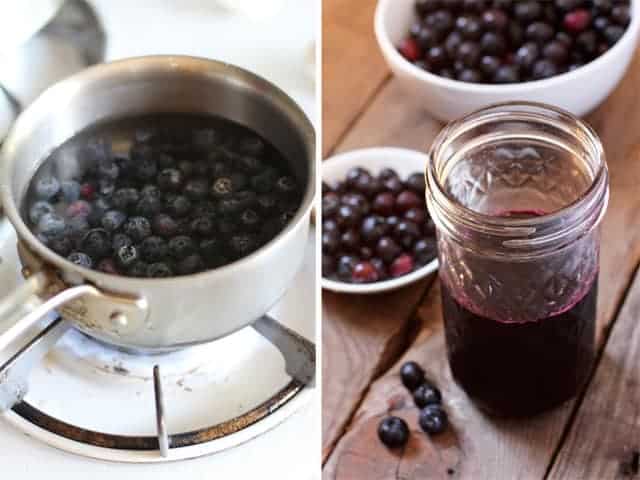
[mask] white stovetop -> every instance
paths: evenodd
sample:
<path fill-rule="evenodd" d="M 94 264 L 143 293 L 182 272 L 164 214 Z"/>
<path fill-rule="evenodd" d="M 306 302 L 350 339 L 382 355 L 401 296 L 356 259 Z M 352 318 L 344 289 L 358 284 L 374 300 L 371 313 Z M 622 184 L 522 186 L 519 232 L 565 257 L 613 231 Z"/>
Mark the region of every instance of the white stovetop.
<path fill-rule="evenodd" d="M 316 120 L 315 86 L 309 74 L 308 55 L 314 36 L 316 12 L 314 0 L 286 0 L 284 8 L 271 18 L 259 20 L 236 16 L 215 5 L 214 0 L 90 0 L 99 13 L 108 37 L 107 60 L 139 55 L 168 53 L 196 55 L 227 61 L 251 70 L 274 82 L 294 98 L 303 108 L 311 119 Z M 93 460 L 60 451 L 29 437 L 0 418 L 0 477 L 20 480 L 41 479 L 85 480 L 89 474 L 91 480 L 135 480 L 181 478 L 196 479 L 289 479 L 294 480 L 319 479 L 320 446 L 319 437 L 319 403 L 316 399 L 313 406 L 304 408 L 273 430 L 243 445 L 208 457 L 165 464 L 145 465 L 120 464 Z M 313 245 L 311 241 L 307 262 L 301 276 L 311 289 L 315 276 Z M 307 313 L 314 310 L 308 304 L 305 308 Z M 309 294 L 307 301 L 315 296 Z"/>

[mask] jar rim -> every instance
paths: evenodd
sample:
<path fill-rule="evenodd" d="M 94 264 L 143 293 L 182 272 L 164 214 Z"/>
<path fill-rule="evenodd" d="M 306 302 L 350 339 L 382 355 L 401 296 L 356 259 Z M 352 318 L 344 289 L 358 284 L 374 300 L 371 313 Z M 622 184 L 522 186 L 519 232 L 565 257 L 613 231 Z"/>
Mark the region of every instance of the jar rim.
<path fill-rule="evenodd" d="M 427 190 L 427 201 L 434 221 L 439 227 L 451 233 L 453 224 L 458 224 L 476 233 L 503 239 L 502 246 L 512 254 L 516 250 L 528 249 L 527 256 L 544 253 L 557 249 L 596 228 L 605 213 L 609 196 L 607 163 L 601 141 L 592 127 L 565 110 L 541 103 L 517 101 L 494 104 L 473 112 L 448 124 L 436 137 L 429 152 L 425 175 Z M 447 192 L 439 175 L 437 159 L 452 141 L 469 130 L 483 124 L 496 123 L 502 120 L 514 120 L 513 115 L 520 115 L 528 119 L 540 121 L 544 119 L 552 120 L 557 124 L 564 123 L 571 126 L 580 137 L 579 141 L 586 146 L 591 156 L 597 163 L 589 186 L 579 197 L 556 210 L 538 216 L 520 217 L 491 215 L 473 210 L 455 199 Z"/>

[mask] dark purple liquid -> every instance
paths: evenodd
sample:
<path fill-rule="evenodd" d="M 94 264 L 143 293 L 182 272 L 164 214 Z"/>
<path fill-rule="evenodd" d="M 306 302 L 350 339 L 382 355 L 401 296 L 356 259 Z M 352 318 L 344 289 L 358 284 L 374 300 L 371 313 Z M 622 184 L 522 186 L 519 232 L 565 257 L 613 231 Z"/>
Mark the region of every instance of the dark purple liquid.
<path fill-rule="evenodd" d="M 446 286 L 442 286 L 443 310 L 449 361 L 453 375 L 457 381 L 483 410 L 502 416 L 521 416 L 535 414 L 559 404 L 575 395 L 589 374 L 595 354 L 595 328 L 597 285 L 596 279 L 581 299 L 567 310 L 557 315 L 535 321 L 520 323 L 506 323 L 474 314 L 454 299 Z"/>

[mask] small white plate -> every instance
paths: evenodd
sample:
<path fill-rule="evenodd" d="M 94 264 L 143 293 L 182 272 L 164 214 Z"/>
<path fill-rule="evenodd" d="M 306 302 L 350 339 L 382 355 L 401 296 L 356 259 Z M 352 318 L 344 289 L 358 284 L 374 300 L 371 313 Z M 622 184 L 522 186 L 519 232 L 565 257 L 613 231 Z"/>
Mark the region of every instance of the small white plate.
<path fill-rule="evenodd" d="M 407 149 L 386 147 L 377 147 L 350 151 L 330 158 L 322 163 L 322 180 L 331 183 L 344 179 L 348 170 L 353 167 L 360 166 L 367 169 L 374 175 L 386 167 L 393 168 L 404 180 L 409 175 L 416 172 L 424 172 L 428 158 L 426 154 Z M 397 289 L 417 281 L 435 272 L 438 267 L 438 260 L 435 259 L 426 265 L 404 276 L 377 282 L 362 284 L 355 284 L 331 280 L 323 277 L 321 285 L 325 289 L 337 292 L 363 294 L 373 294 Z"/>

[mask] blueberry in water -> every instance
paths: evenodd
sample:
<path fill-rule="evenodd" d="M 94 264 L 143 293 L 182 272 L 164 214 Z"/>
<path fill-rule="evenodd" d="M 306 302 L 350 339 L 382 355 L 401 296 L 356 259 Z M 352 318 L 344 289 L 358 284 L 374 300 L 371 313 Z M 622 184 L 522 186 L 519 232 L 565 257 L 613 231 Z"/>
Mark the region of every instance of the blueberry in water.
<path fill-rule="evenodd" d="M 187 275 L 197 273 L 203 271 L 205 268 L 204 262 L 201 256 L 197 254 L 192 254 L 177 263 L 175 267 L 177 275 Z"/>
<path fill-rule="evenodd" d="M 212 218 L 208 216 L 201 216 L 193 219 L 190 224 L 190 229 L 193 234 L 198 235 L 205 237 L 213 235 L 215 232 L 215 224 Z"/>
<path fill-rule="evenodd" d="M 189 214 L 192 208 L 192 204 L 190 200 L 186 196 L 178 195 L 174 197 L 167 200 L 167 212 L 177 218 L 183 217 Z"/>
<path fill-rule="evenodd" d="M 47 214 L 51 214 L 54 212 L 54 208 L 49 202 L 45 201 L 37 201 L 33 203 L 29 210 L 28 216 L 32 224 L 37 225 L 42 217 Z"/>
<path fill-rule="evenodd" d="M 55 213 L 46 213 L 40 217 L 37 227 L 37 233 L 38 233 L 47 237 L 52 238 L 62 234 L 65 230 L 66 224 L 65 219 L 59 215 Z"/>
<path fill-rule="evenodd" d="M 380 441 L 389 448 L 399 448 L 404 446 L 408 442 L 409 436 L 409 429 L 407 423 L 401 418 L 391 416 L 383 419 L 380 423 L 377 430 Z"/>
<path fill-rule="evenodd" d="M 193 200 L 200 200 L 206 197 L 208 193 L 209 189 L 208 184 L 206 180 L 201 178 L 189 180 L 185 185 L 184 190 L 185 195 Z"/>
<path fill-rule="evenodd" d="M 81 241 L 81 250 L 94 259 L 99 259 L 108 255 L 111 250 L 111 240 L 107 232 L 102 229 L 94 228 L 96 229 L 89 230 L 84 236 Z"/>
<path fill-rule="evenodd" d="M 263 169 L 263 165 L 261 161 L 257 157 L 245 155 L 246 156 L 241 156 L 238 160 L 238 165 L 240 169 L 250 175 L 254 175 L 258 173 Z"/>
<path fill-rule="evenodd" d="M 216 216 L 218 212 L 216 206 L 213 202 L 208 200 L 204 200 L 196 204 L 193 208 L 192 212 L 193 216 L 207 216 L 212 218 Z"/>
<path fill-rule="evenodd" d="M 231 177 L 228 176 L 219 178 L 214 181 L 210 191 L 214 198 L 220 199 L 231 196 L 235 192 L 235 188 Z"/>
<path fill-rule="evenodd" d="M 442 398 L 441 392 L 434 386 L 430 384 L 425 382 L 416 389 L 413 393 L 413 397 L 415 405 L 420 408 L 424 408 L 428 405 L 435 404 L 441 404 Z"/>
<path fill-rule="evenodd" d="M 291 176 L 282 176 L 277 180 L 276 185 L 276 192 L 282 195 L 289 196 L 295 194 L 297 190 L 297 183 L 295 179 Z"/>
<path fill-rule="evenodd" d="M 163 207 L 162 201 L 159 197 L 149 196 L 143 196 L 136 205 L 133 210 L 137 216 L 151 218 L 158 214 L 162 211 Z"/>
<path fill-rule="evenodd" d="M 127 274 L 132 277 L 142 278 L 147 277 L 148 270 L 149 266 L 146 262 L 138 261 L 131 266 L 127 271 Z"/>
<path fill-rule="evenodd" d="M 115 190 L 111 198 L 111 202 L 114 207 L 119 210 L 124 211 L 128 211 L 134 208 L 140 199 L 140 193 L 134 188 L 121 188 Z"/>
<path fill-rule="evenodd" d="M 130 237 L 122 233 L 115 233 L 112 238 L 112 251 L 118 251 L 121 247 L 125 246 L 129 246 L 133 244 L 133 242 Z"/>
<path fill-rule="evenodd" d="M 181 235 L 171 238 L 168 243 L 168 252 L 170 256 L 177 260 L 181 260 L 194 253 L 195 253 L 195 245 L 193 241 L 189 236 Z"/>
<path fill-rule="evenodd" d="M 151 263 L 157 262 L 162 260 L 168 255 L 168 248 L 167 243 L 163 238 L 156 236 L 151 236 L 144 239 L 139 246 L 139 251 L 140 255 L 144 261 Z"/>
<path fill-rule="evenodd" d="M 60 237 L 54 238 L 47 242 L 47 246 L 53 251 L 59 255 L 64 257 L 68 256 L 71 252 L 73 248 L 73 243 L 68 236 L 58 236 Z"/>
<path fill-rule="evenodd" d="M 238 149 L 242 152 L 250 155 L 259 156 L 264 152 L 265 148 L 265 144 L 263 140 L 256 136 L 248 136 L 241 139 L 238 143 Z"/>
<path fill-rule="evenodd" d="M 123 229 L 125 234 L 129 236 L 134 242 L 140 242 L 147 237 L 151 235 L 152 231 L 151 225 L 148 219 L 144 217 L 130 217 L 125 223 Z"/>
<path fill-rule="evenodd" d="M 35 182 L 34 191 L 36 197 L 41 200 L 50 200 L 60 192 L 60 184 L 57 178 L 50 176 L 40 178 Z"/>
<path fill-rule="evenodd" d="M 439 404 L 427 405 L 420 413 L 419 418 L 419 424 L 423 431 L 429 434 L 439 434 L 446 430 L 448 423 L 448 417 L 446 413 Z"/>
<path fill-rule="evenodd" d="M 247 209 L 242 212 L 240 216 L 240 223 L 243 228 L 248 231 L 255 231 L 259 226 L 261 219 L 259 215 L 255 211 L 251 209 Z"/>
<path fill-rule="evenodd" d="M 67 256 L 67 260 L 71 262 L 76 265 L 86 268 L 92 268 L 93 264 L 91 257 L 84 253 L 80 252 L 73 252 Z"/>
<path fill-rule="evenodd" d="M 253 251 L 257 246 L 257 242 L 255 236 L 248 234 L 234 235 L 229 241 L 229 246 L 232 252 L 238 257 L 242 257 L 247 255 Z"/>
<path fill-rule="evenodd" d="M 241 209 L 253 208 L 257 198 L 256 194 L 254 192 L 243 190 L 233 194 L 232 198 L 237 202 Z"/>
<path fill-rule="evenodd" d="M 194 172 L 194 167 L 192 162 L 188 160 L 182 160 L 180 161 L 179 161 L 176 167 L 182 174 L 184 178 L 188 178 L 192 176 Z"/>
<path fill-rule="evenodd" d="M 149 197 L 156 198 L 160 199 L 162 197 L 162 193 L 160 189 L 155 185 L 150 184 L 146 184 L 140 191 L 140 196 L 144 198 L 145 197 Z"/>
<path fill-rule="evenodd" d="M 167 264 L 163 262 L 159 262 L 148 265 L 146 273 L 146 276 L 150 278 L 162 278 L 173 277 L 174 273 L 171 267 Z"/>
<path fill-rule="evenodd" d="M 238 231 L 238 224 L 230 219 L 223 218 L 218 220 L 217 227 L 219 233 L 223 236 L 228 237 L 232 235 Z"/>
<path fill-rule="evenodd" d="M 60 183 L 60 186 L 63 197 L 66 202 L 71 203 L 79 200 L 81 187 L 77 181 L 71 180 L 65 180 Z"/>
<path fill-rule="evenodd" d="M 127 218 L 126 214 L 117 210 L 110 210 L 104 214 L 101 223 L 103 228 L 108 232 L 114 232 L 122 227 Z"/>
<path fill-rule="evenodd" d="M 268 194 L 265 194 L 257 196 L 256 201 L 256 205 L 259 211 L 267 214 L 271 214 L 276 210 L 277 206 L 277 198 L 273 195 Z"/>
<path fill-rule="evenodd" d="M 425 382 L 425 373 L 421 366 L 413 361 L 409 361 L 402 365 L 400 372 L 401 379 L 403 384 L 409 391 L 413 392 L 421 385 Z"/>
<path fill-rule="evenodd" d="M 275 187 L 276 183 L 278 180 L 278 173 L 275 169 L 271 168 L 267 168 L 266 170 L 251 177 L 250 182 L 251 187 L 258 193 L 268 193 L 272 191 Z"/>
<path fill-rule="evenodd" d="M 158 174 L 157 179 L 157 184 L 161 190 L 170 191 L 176 191 L 180 190 L 183 184 L 184 180 L 183 175 L 181 171 L 175 168 L 165 168 Z"/>
<path fill-rule="evenodd" d="M 164 170 L 173 168 L 175 164 L 174 158 L 170 155 L 166 153 L 160 153 L 157 157 L 157 163 L 158 169 L 162 172 Z M 160 176 L 156 179 L 159 181 Z"/>
<path fill-rule="evenodd" d="M 126 245 L 121 247 L 114 253 L 115 261 L 119 268 L 126 270 L 135 264 L 140 258 L 140 254 L 137 247 L 133 245 Z"/>

